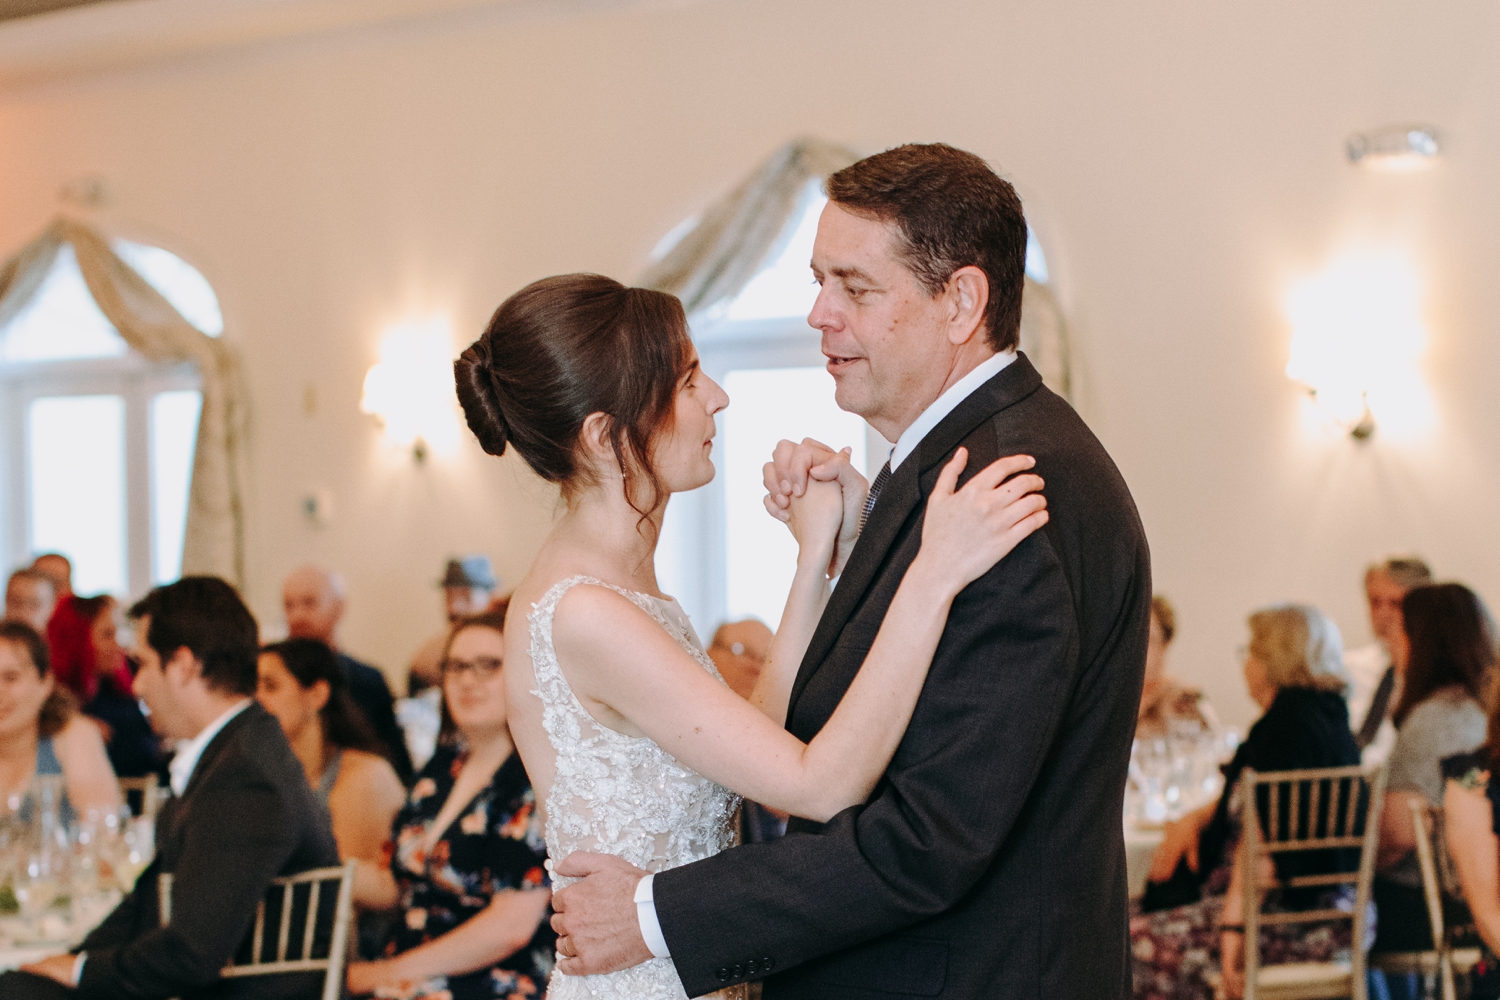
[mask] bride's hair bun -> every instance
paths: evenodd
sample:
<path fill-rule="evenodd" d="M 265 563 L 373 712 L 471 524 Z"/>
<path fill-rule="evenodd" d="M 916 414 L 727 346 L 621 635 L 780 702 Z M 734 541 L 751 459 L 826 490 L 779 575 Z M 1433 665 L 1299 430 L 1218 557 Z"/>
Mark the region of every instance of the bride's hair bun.
<path fill-rule="evenodd" d="M 650 465 L 650 438 L 671 420 L 677 389 L 693 354 L 683 307 L 674 296 L 658 291 L 629 287 L 595 274 L 571 274 L 542 279 L 519 291 L 500 305 L 482 336 L 454 363 L 457 393 L 470 428 L 486 452 L 499 456 L 512 446 L 541 478 L 560 485 L 565 496 L 594 480 L 597 473 L 624 474 L 631 485 L 627 497 L 644 514 L 665 499 L 667 489 Z M 595 412 L 609 416 L 609 436 L 618 469 L 599 470 L 595 461 L 583 461 L 579 441 L 584 421 Z"/>
<path fill-rule="evenodd" d="M 498 389 L 491 371 L 489 349 L 483 338 L 466 349 L 454 364 L 456 391 L 468 425 L 485 452 L 497 456 L 504 455 L 510 434 L 501 404 Z"/>

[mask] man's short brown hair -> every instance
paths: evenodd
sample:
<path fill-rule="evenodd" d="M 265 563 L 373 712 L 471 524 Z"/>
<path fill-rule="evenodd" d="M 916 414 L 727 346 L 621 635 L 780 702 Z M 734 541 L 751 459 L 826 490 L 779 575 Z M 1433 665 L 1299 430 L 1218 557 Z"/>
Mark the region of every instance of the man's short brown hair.
<path fill-rule="evenodd" d="M 833 174 L 828 181 L 829 200 L 853 214 L 893 224 L 899 235 L 899 253 L 904 263 L 930 295 L 938 295 L 958 268 L 976 266 L 988 276 L 989 298 L 984 321 L 991 346 L 998 352 L 1018 347 L 1027 240 L 1027 230 L 1022 205 L 1013 187 L 999 176 L 978 156 L 944 144 L 917 145 L 907 144 L 873 155 Z"/>

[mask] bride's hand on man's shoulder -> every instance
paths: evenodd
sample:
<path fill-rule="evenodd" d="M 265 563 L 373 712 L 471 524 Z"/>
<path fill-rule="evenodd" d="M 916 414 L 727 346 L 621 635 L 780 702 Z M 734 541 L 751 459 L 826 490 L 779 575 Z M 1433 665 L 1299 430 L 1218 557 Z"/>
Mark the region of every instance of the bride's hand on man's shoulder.
<path fill-rule="evenodd" d="M 1016 455 L 999 458 L 974 476 L 961 488 L 955 488 L 968 459 L 967 449 L 961 447 L 943 469 L 927 504 L 923 525 L 920 558 L 961 588 L 984 574 L 1026 538 L 1048 522 L 1042 478 L 1028 471 L 1036 465 L 1032 456 Z"/>

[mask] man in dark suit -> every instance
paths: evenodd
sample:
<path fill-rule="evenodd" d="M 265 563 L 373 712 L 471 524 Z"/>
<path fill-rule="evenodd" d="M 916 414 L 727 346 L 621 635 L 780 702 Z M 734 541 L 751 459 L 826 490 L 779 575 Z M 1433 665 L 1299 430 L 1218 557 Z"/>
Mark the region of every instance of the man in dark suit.
<path fill-rule="evenodd" d="M 254 701 L 259 636 L 255 621 L 232 587 L 215 577 L 189 577 L 154 590 L 130 610 L 136 622 L 136 640 L 130 656 L 136 669 L 135 692 L 150 707 L 153 727 L 164 737 L 182 740 L 169 769 L 173 796 L 160 810 L 156 830 L 156 857 L 118 908 L 84 940 L 77 954 L 55 956 L 0 978 L 0 996 L 8 998 L 180 998 L 196 1000 L 243 997 L 274 998 L 308 995 L 308 974 L 222 981 L 219 972 L 245 940 L 257 906 L 275 877 L 340 863 L 326 811 L 320 806 L 277 721 Z M 169 923 L 161 926 L 158 889 L 161 873 L 173 874 Z"/>
<path fill-rule="evenodd" d="M 557 895 L 560 968 L 569 973 L 612 971 L 654 955 L 671 957 L 690 997 L 761 977 L 771 998 L 1125 998 L 1130 990 L 1122 798 L 1144 669 L 1151 590 L 1147 544 L 1125 482 L 1094 435 L 1017 350 L 1027 231 L 1017 195 L 978 158 L 947 146 L 905 146 L 868 158 L 832 176 L 811 263 L 822 288 L 808 323 L 819 329 L 841 407 L 860 414 L 897 447 L 871 489 L 868 516 L 807 651 L 791 694 L 787 728 L 807 741 L 827 722 L 865 658 L 905 570 L 918 551 L 925 502 L 945 462 L 960 445 L 969 449 L 967 476 L 1006 454 L 1031 454 L 1045 483 L 1050 521 L 956 599 L 920 700 L 896 756 L 868 802 L 821 824 L 795 818 L 781 841 L 738 848 L 650 877 L 616 859 L 576 854 L 557 873 L 590 877 Z M 812 443 L 783 444 L 768 472 L 769 507 L 781 513 L 811 467 L 819 479 L 837 474 L 856 503 L 863 498 L 846 463 Z"/>
<path fill-rule="evenodd" d="M 348 679 L 350 697 L 366 718 L 402 783 L 409 786 L 413 779 L 413 768 L 403 732 L 394 715 L 394 700 L 383 673 L 338 649 L 337 628 L 346 608 L 345 584 L 338 574 L 316 566 L 303 566 L 290 573 L 283 584 L 283 607 L 290 637 L 316 639 L 332 648 Z"/>

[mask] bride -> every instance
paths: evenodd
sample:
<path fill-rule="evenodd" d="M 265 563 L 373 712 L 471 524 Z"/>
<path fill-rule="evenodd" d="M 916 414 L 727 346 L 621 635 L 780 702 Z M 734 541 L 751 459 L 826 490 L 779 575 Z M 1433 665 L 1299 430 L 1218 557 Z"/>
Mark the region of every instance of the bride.
<path fill-rule="evenodd" d="M 537 281 L 502 303 L 483 335 L 455 365 L 458 394 L 469 425 L 486 452 L 499 455 L 512 446 L 540 476 L 559 485 L 564 509 L 511 600 L 529 627 L 506 629 L 506 677 L 512 735 L 544 810 L 549 864 L 576 851 L 607 852 L 652 873 L 688 863 L 733 846 L 733 817 L 741 796 L 819 822 L 868 799 L 902 739 L 954 597 L 1047 520 L 1040 480 L 1031 474 L 1005 478 L 1034 464 L 1025 456 L 1000 459 L 954 491 L 966 457 L 962 449 L 944 469 L 927 503 L 920 554 L 908 570 L 860 673 L 827 726 L 806 745 L 783 729 L 790 691 L 836 574 L 857 534 L 865 481 L 846 467 L 837 481 L 812 483 L 790 506 L 789 526 L 799 546 L 796 574 L 764 669 L 748 703 L 725 687 L 678 603 L 658 590 L 653 556 L 668 497 L 710 482 L 714 416 L 729 398 L 700 368 L 677 298 L 580 273 Z M 616 974 L 577 978 L 554 972 L 548 996 L 681 1000 L 685 995 L 670 959 L 654 959 Z M 715 996 L 742 998 L 743 984 Z"/>

